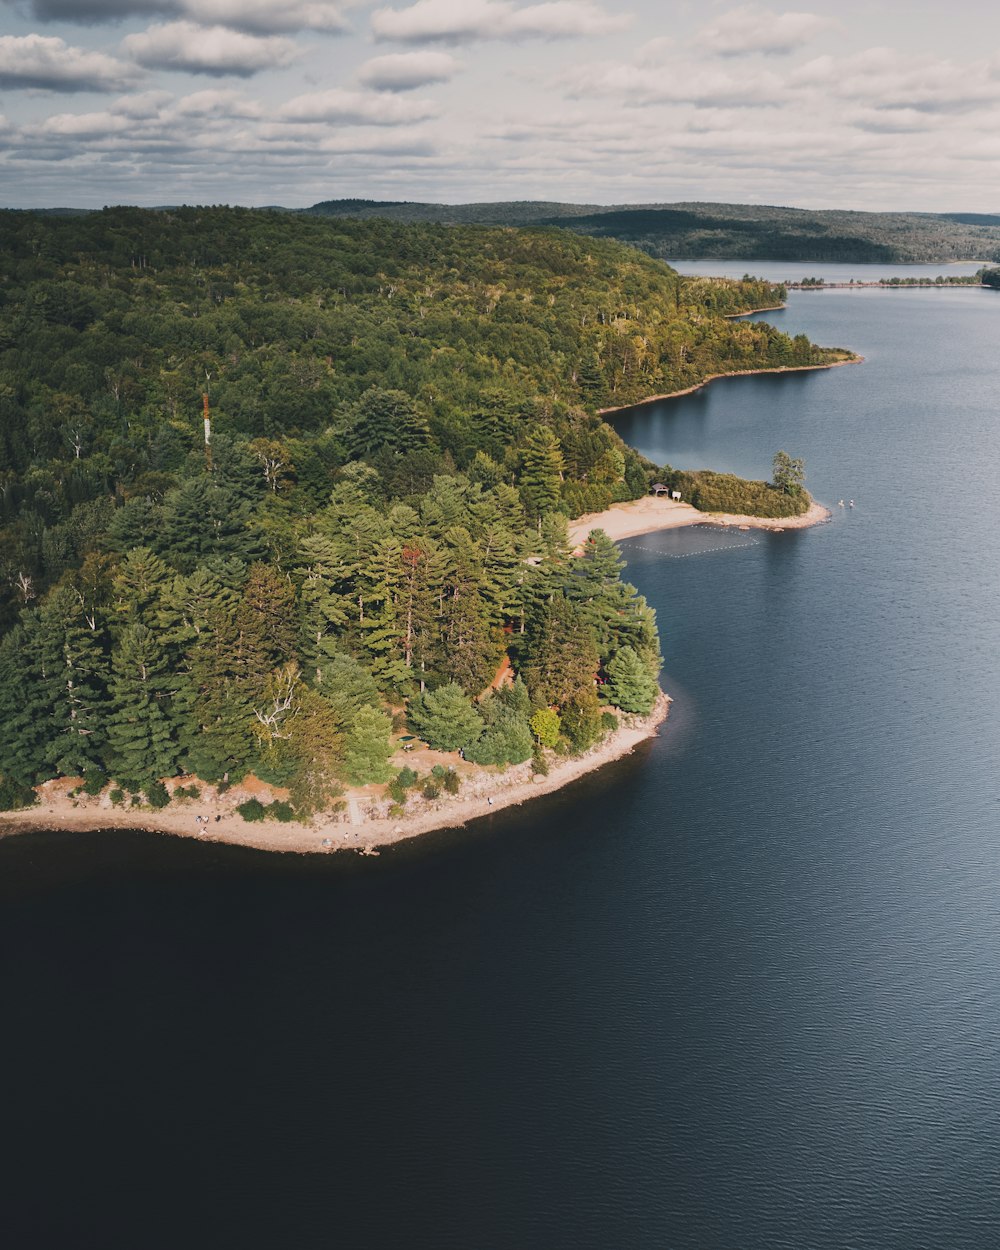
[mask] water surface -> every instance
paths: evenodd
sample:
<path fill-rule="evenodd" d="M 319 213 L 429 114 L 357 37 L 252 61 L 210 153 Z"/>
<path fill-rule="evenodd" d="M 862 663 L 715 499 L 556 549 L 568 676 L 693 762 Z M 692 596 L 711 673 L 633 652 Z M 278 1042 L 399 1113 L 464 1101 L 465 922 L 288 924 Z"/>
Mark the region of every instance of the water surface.
<path fill-rule="evenodd" d="M 138 834 L 39 835 L 0 842 L 0 938 L 4 967 L 6 1226 L 12 1245 L 509 1248 L 976 1249 L 996 1243 L 1000 1217 L 1000 812 L 997 354 L 1000 295 L 959 290 L 796 294 L 775 324 L 862 352 L 865 366 L 731 382 L 619 419 L 619 430 L 655 460 L 765 476 L 778 446 L 806 460 L 810 488 L 822 501 L 856 498 L 829 526 L 777 535 L 652 534 L 623 544 L 634 578 L 659 611 L 674 709 L 666 732 L 631 758 L 533 805 L 385 852 L 378 860 L 282 857 Z"/>

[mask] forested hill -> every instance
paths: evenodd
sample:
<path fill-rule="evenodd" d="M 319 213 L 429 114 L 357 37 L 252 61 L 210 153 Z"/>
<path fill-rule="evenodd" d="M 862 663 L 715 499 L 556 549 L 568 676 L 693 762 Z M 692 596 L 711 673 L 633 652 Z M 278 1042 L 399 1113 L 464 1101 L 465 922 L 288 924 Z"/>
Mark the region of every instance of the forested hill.
<path fill-rule="evenodd" d="M 947 263 L 953 261 L 995 261 L 1000 259 L 1000 215 L 976 214 L 873 213 L 838 210 L 808 210 L 775 206 L 690 203 L 604 206 L 529 201 L 454 205 L 353 200 L 324 201 L 305 211 L 319 215 L 384 216 L 393 220 L 522 225 L 556 225 L 594 236 L 617 238 L 662 259 L 723 258 L 798 262 L 889 263 Z"/>
<path fill-rule="evenodd" d="M 531 753 L 528 713 L 544 707 L 556 717 L 545 732 L 576 749 L 603 733 L 594 679 L 619 708 L 642 711 L 654 697 L 659 645 L 649 609 L 624 581 L 611 544 L 591 544 L 582 560 L 567 560 L 564 518 L 647 492 L 650 470 L 594 413 L 595 408 L 678 387 L 727 369 L 819 362 L 829 355 L 760 324 L 727 321 L 722 314 L 774 301 L 781 293 L 763 283 L 690 281 L 621 244 L 554 232 L 317 219 L 233 209 L 117 210 L 76 217 L 0 216 L 0 650 L 0 784 L 17 788 L 61 772 L 145 788 L 184 769 L 211 781 L 253 769 L 292 786 L 301 809 L 324 801 L 345 778 L 384 779 L 389 726 L 385 708 L 410 698 L 410 720 L 428 741 L 466 746 L 468 757 L 496 763 Z M 507 653 L 521 679 L 514 693 L 471 706 Z M 208 393 L 214 435 L 209 459 L 202 439 L 202 392 Z"/>

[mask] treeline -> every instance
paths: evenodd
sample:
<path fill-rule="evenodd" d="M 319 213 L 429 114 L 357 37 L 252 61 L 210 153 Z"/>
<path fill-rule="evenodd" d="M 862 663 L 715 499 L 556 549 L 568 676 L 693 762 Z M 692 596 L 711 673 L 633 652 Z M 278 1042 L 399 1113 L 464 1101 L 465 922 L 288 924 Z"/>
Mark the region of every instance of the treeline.
<path fill-rule="evenodd" d="M 522 762 L 540 744 L 583 750 L 609 729 L 602 704 L 645 713 L 655 700 L 659 653 L 653 612 L 620 576 L 621 559 L 606 536 L 595 533 L 579 559 L 569 559 L 565 519 L 554 513 L 531 525 L 517 490 L 503 483 L 488 487 L 463 476 L 438 477 L 416 506 L 386 501 L 376 469 L 359 462 L 345 471 L 325 506 L 290 527 L 281 562 L 263 560 L 259 539 L 243 522 L 255 502 L 253 464 L 238 444 L 220 444 L 212 473 L 193 476 L 157 504 L 133 500 L 118 512 L 102 553 L 91 553 L 39 603 L 28 607 L 0 644 L 0 775 L 8 782 L 7 800 L 47 777 L 73 774 L 147 793 L 162 779 L 184 772 L 213 783 L 254 771 L 265 780 L 291 788 L 295 809 L 304 813 L 326 804 L 344 784 L 389 781 L 393 723 L 388 709 L 410 698 L 411 727 L 431 744 L 481 763 Z M 471 696 L 486 691 L 506 654 L 520 675 L 517 684 L 473 704 Z"/>
<path fill-rule="evenodd" d="M 550 430 L 562 458 L 558 506 L 572 516 L 644 492 L 646 480 L 640 458 L 588 412 L 694 384 L 712 372 L 803 362 L 803 345 L 760 323 L 728 324 L 723 316 L 780 299 L 769 283 L 683 281 L 672 270 L 616 245 L 561 234 L 321 220 L 247 210 L 185 209 L 167 213 L 122 209 L 63 219 L 8 212 L 0 218 L 0 628 L 9 627 L 18 606 L 45 590 L 100 545 L 115 510 L 131 498 L 159 500 L 197 468 L 202 392 L 209 392 L 215 427 L 243 441 L 257 462 L 263 494 L 281 494 L 285 512 L 304 514 L 325 502 L 337 471 L 359 455 L 377 465 L 387 498 L 419 496 L 437 474 L 468 470 L 478 454 L 491 458 L 498 476 L 520 487 L 529 437 Z M 278 547 L 273 515 L 250 522 L 269 531 L 269 551 Z"/>
<path fill-rule="evenodd" d="M 322 202 L 305 211 L 317 215 L 383 216 L 398 221 L 528 225 L 551 224 L 596 236 L 620 239 L 664 259 L 722 258 L 853 263 L 929 263 L 962 260 L 1000 260 L 1000 216 L 983 214 L 878 213 L 790 208 L 781 206 L 702 203 L 603 206 L 534 202 L 450 205 L 352 200 Z"/>
<path fill-rule="evenodd" d="M 428 741 L 435 740 L 436 700 L 464 707 L 468 758 L 513 759 L 544 740 L 579 749 L 607 729 L 600 696 L 629 712 L 647 710 L 655 696 L 659 649 L 651 612 L 621 577 L 612 546 L 599 537 L 573 562 L 565 554 L 565 518 L 646 493 L 652 470 L 593 410 L 691 384 L 714 372 L 824 359 L 821 350 L 761 323 L 729 323 L 724 315 L 778 299 L 770 284 L 693 282 L 622 246 L 559 233 L 320 220 L 232 209 L 112 210 L 70 219 L 3 213 L 0 285 L 0 776 L 17 789 L 60 772 L 136 785 L 187 770 L 209 781 L 253 770 L 291 787 L 302 809 L 321 803 L 345 781 L 385 774 L 392 710 L 405 705 Z M 519 679 L 513 691 L 472 703 L 508 660 Z M 211 448 L 202 443 L 202 393 L 210 395 Z"/>

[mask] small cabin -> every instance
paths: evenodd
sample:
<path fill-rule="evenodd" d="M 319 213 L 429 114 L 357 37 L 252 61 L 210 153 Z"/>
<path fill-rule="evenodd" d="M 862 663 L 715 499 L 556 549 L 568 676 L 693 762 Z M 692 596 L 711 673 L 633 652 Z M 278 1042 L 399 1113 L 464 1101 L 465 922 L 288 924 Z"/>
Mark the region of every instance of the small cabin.
<path fill-rule="evenodd" d="M 661 483 L 656 483 L 651 486 L 651 492 L 653 495 L 658 497 L 665 494 L 669 493 L 669 488 L 665 485 Z"/>

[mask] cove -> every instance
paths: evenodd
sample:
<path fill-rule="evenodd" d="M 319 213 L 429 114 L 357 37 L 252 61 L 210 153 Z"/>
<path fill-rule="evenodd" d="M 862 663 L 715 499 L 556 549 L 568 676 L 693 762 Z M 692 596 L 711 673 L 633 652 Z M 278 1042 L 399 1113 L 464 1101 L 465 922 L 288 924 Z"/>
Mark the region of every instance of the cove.
<path fill-rule="evenodd" d="M 996 360 L 1000 297 L 978 290 L 794 293 L 774 324 L 865 356 L 859 368 L 716 381 L 699 393 L 618 416 L 619 432 L 654 461 L 764 476 L 778 447 L 805 458 L 810 491 L 827 505 L 854 496 L 856 508 L 811 531 L 706 538 L 702 529 L 650 535 L 622 544 L 633 579 L 658 610 L 673 706 L 667 729 L 634 756 L 526 808 L 391 849 L 376 860 L 300 860 L 139 834 L 41 834 L 0 841 L 0 919 L 7 1017 L 8 1230 L 18 1244 L 315 1246 L 500 1247 L 983 1247 L 1000 1223 L 1000 967 L 1000 733 Z"/>

